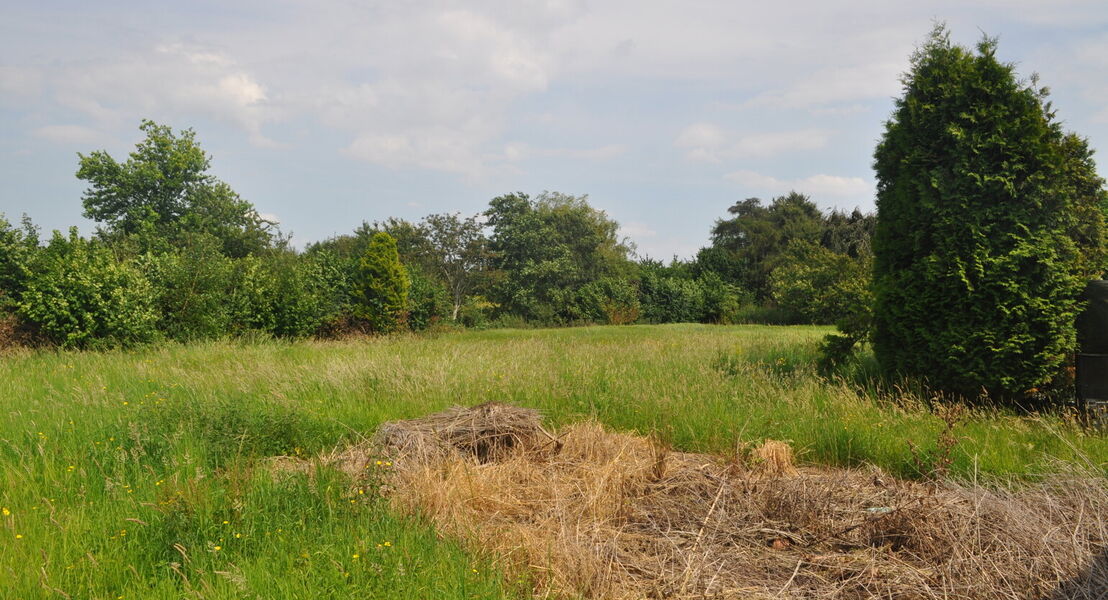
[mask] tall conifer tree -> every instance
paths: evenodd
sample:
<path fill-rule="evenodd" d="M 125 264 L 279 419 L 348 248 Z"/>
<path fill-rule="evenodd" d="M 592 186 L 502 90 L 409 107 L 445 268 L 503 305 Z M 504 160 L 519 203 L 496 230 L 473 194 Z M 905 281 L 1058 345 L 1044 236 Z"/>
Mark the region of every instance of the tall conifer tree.
<path fill-rule="evenodd" d="M 969 396 L 985 391 L 997 397 L 1017 398 L 1054 381 L 1074 346 L 1074 317 L 1079 308 L 1078 295 L 1088 277 L 1099 275 L 1103 265 L 1103 181 L 1096 174 L 1085 140 L 1063 132 L 1046 100 L 1047 89 L 1017 79 L 1013 66 L 996 59 L 996 40 L 985 38 L 974 51 L 951 43 L 945 27 L 939 25 L 913 56 L 903 91 L 875 154 L 878 220 L 874 241 L 875 351 L 885 370 L 926 378 L 936 387 Z"/>

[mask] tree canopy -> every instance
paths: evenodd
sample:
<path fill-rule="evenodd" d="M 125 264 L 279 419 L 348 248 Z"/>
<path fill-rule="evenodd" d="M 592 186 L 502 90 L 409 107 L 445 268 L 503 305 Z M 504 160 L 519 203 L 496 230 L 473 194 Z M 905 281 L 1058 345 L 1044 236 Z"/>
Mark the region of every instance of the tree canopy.
<path fill-rule="evenodd" d="M 527 194 L 517 193 L 494 198 L 485 214 L 492 229 L 490 248 L 494 254 L 493 265 L 500 275 L 491 292 L 503 310 L 541 322 L 568 322 L 582 317 L 576 292 L 585 285 L 609 275 L 628 274 L 633 269 L 628 259 L 629 249 L 617 236 L 618 224 L 601 211 L 589 206 L 586 197 L 547 192 L 532 200 Z"/>
<path fill-rule="evenodd" d="M 80 164 L 76 176 L 90 184 L 83 195 L 84 216 L 103 224 L 102 236 L 113 238 L 142 235 L 147 243 L 171 242 L 186 233 L 205 233 L 219 239 L 225 255 L 235 257 L 243 256 L 266 249 L 274 242 L 273 223 L 262 218 L 250 203 L 242 199 L 226 184 L 208 173 L 210 158 L 200 147 L 191 128 L 174 134 L 170 128 L 145 119 L 139 127 L 147 136 L 122 164 L 103 150 L 78 155 Z"/>

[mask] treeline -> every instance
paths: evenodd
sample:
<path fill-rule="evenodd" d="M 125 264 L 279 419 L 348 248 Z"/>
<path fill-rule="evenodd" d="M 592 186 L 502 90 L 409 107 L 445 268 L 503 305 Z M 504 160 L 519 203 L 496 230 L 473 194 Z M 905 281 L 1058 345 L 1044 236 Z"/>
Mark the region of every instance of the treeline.
<path fill-rule="evenodd" d="M 94 236 L 83 239 L 74 228 L 44 240 L 27 218 L 18 226 L 0 217 L 0 315 L 6 340 L 81 348 L 125 346 L 165 339 L 185 341 L 249 334 L 296 337 L 422 330 L 437 324 L 472 327 L 689 322 L 831 323 L 870 305 L 868 286 L 873 215 L 820 212 L 810 199 L 796 192 L 765 203 L 755 198 L 738 202 L 712 227 L 712 243 L 691 260 L 660 261 L 636 256 L 633 244 L 618 235 L 618 224 L 582 197 L 547 191 L 533 198 L 519 192 L 494 198 L 482 214 L 432 214 L 415 223 L 397 218 L 362 224 L 351 232 L 295 251 L 278 228 L 209 171 L 210 161 L 189 129 L 175 134 L 169 127 L 146 121 L 140 126 L 146 137 L 123 163 L 101 151 L 79 156 L 78 178 L 89 184 L 83 196 L 84 215 L 99 223 Z"/>

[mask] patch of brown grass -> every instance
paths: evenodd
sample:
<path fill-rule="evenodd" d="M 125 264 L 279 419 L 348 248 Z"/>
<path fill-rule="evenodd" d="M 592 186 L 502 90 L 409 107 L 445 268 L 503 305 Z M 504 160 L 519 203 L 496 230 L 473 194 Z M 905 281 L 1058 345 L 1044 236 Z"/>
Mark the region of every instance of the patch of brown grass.
<path fill-rule="evenodd" d="M 493 403 L 384 425 L 373 443 L 335 456 L 339 463 L 362 460 L 382 452 L 391 457 L 390 494 L 395 507 L 430 518 L 440 530 L 502 558 L 506 569 L 529 572 L 539 595 L 599 598 L 950 598 L 1015 599 L 1108 598 L 1104 550 L 1108 534 L 1108 482 L 1075 472 L 1017 492 L 1000 487 L 897 480 L 873 468 L 856 470 L 797 468 L 788 445 L 770 440 L 753 451 L 754 461 L 672 452 L 647 437 L 609 432 L 594 422 L 572 425 L 556 435 L 543 430 L 538 412 Z M 363 464 L 351 464 L 350 473 L 364 472 Z"/>
<path fill-rule="evenodd" d="M 23 323 L 13 314 L 8 313 L 0 308 L 0 352 L 24 349 L 30 347 L 35 346 L 35 337 L 31 328 L 27 325 Z"/>

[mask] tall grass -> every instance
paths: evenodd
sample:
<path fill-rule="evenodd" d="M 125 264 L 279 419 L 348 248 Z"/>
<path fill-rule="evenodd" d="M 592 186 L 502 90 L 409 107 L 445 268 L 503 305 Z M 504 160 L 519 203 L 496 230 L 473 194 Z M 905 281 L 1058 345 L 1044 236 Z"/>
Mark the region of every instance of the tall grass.
<path fill-rule="evenodd" d="M 108 353 L 23 352 L 0 356 L 0 533 L 0 597 L 178 598 L 188 594 L 201 598 L 500 597 L 519 592 L 489 565 L 493 557 L 475 557 L 438 538 L 426 524 L 390 515 L 375 489 L 358 489 L 324 468 L 315 476 L 272 473 L 265 457 L 283 455 L 310 457 L 370 433 L 381 421 L 419 416 L 451 405 L 498 401 L 543 409 L 556 426 L 590 416 L 616 428 L 657 435 L 682 450 L 729 452 L 740 442 L 773 438 L 792 442 L 803 461 L 840 465 L 874 463 L 901 475 L 912 475 L 935 456 L 945 421 L 914 391 L 863 392 L 851 383 L 822 381 L 812 370 L 815 346 L 826 328 L 681 325 L 465 332 L 434 337 L 401 337 L 338 342 L 223 342 Z M 1053 415 L 1020 415 L 999 410 L 972 409 L 954 429 L 953 472 L 1033 477 L 1057 461 L 1089 461 L 1102 470 L 1108 462 L 1108 441 Z"/>

